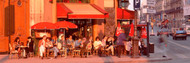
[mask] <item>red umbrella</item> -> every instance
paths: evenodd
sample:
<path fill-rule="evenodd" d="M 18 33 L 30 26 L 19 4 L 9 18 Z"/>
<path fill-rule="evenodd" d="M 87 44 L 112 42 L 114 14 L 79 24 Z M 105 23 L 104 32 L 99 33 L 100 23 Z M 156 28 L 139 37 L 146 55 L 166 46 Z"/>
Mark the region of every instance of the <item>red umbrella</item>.
<path fill-rule="evenodd" d="M 41 22 L 39 23 L 38 23 L 32 26 L 31 29 L 58 29 L 58 26 L 54 25 L 53 23 L 45 22 Z"/>
<path fill-rule="evenodd" d="M 54 24 L 56 25 L 60 28 L 78 28 L 78 26 L 73 23 L 66 21 L 60 21 Z"/>
<path fill-rule="evenodd" d="M 121 27 L 119 21 L 118 23 L 116 33 L 115 35 L 118 36 L 120 35 Z"/>
<path fill-rule="evenodd" d="M 134 26 L 132 22 L 130 32 L 129 31 L 129 36 L 133 37 L 134 35 Z"/>
<path fill-rule="evenodd" d="M 141 29 L 141 38 L 147 39 L 145 38 L 147 38 L 147 34 L 146 29 L 145 27 Z"/>

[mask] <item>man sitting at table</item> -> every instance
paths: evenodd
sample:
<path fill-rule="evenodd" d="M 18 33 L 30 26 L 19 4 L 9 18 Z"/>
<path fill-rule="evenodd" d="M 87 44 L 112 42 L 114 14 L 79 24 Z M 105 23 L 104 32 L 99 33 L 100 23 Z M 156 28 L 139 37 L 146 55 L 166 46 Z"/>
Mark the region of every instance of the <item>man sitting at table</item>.
<path fill-rule="evenodd" d="M 49 52 L 50 50 L 54 51 L 54 58 L 58 57 L 57 56 L 57 54 L 59 51 L 57 47 L 53 47 L 53 43 L 51 42 L 49 38 L 48 37 L 46 44 L 47 52 L 49 57 Z"/>
<path fill-rule="evenodd" d="M 81 38 L 80 38 L 74 42 L 75 49 L 79 49 L 82 41 L 81 42 Z"/>

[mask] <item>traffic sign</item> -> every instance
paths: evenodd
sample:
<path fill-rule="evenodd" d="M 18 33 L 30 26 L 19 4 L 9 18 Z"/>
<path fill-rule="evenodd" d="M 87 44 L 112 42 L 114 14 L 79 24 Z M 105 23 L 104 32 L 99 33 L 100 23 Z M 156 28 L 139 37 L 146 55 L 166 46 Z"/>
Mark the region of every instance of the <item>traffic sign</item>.
<path fill-rule="evenodd" d="M 134 10 L 139 10 L 140 8 L 140 0 L 134 0 Z"/>
<path fill-rule="evenodd" d="M 152 9 L 150 9 L 144 8 L 143 11 L 143 13 L 156 13 L 156 10 Z"/>
<path fill-rule="evenodd" d="M 146 6 L 150 6 L 155 7 L 155 0 L 147 0 L 146 4 L 148 5 Z"/>

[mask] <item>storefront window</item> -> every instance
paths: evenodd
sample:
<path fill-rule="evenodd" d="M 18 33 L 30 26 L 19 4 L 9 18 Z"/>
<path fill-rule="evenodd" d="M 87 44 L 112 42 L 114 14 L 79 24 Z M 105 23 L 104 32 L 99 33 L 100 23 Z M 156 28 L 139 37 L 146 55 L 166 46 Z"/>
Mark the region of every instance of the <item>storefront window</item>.
<path fill-rule="evenodd" d="M 121 8 L 127 8 L 129 4 L 129 0 L 119 0 L 118 3 L 118 7 Z"/>

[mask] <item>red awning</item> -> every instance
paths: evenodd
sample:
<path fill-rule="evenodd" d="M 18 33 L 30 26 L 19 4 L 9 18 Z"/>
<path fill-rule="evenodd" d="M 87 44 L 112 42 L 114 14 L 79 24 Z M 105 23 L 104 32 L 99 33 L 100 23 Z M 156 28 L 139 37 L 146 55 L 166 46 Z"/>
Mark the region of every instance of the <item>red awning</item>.
<path fill-rule="evenodd" d="M 93 4 L 79 3 L 58 3 L 57 6 L 57 18 L 61 18 L 76 19 L 103 19 L 107 17 L 108 17 L 108 12 L 107 12 L 99 7 Z"/>
<path fill-rule="evenodd" d="M 124 10 L 126 9 L 117 8 L 117 19 L 134 19 L 135 16 L 134 13 L 135 15 L 134 11 Z"/>
<path fill-rule="evenodd" d="M 57 18 L 67 18 L 67 14 L 70 13 L 72 13 L 72 11 L 67 8 L 64 4 L 57 4 Z"/>
<path fill-rule="evenodd" d="M 144 25 L 144 27 L 148 25 L 145 24 L 138 24 L 137 27 L 143 27 Z M 129 25 L 124 25 L 121 27 L 130 27 L 130 23 Z"/>

